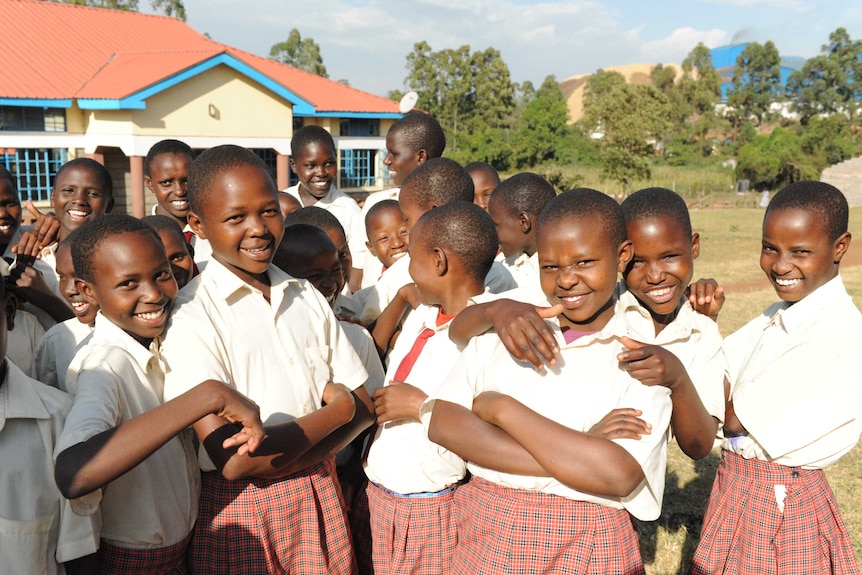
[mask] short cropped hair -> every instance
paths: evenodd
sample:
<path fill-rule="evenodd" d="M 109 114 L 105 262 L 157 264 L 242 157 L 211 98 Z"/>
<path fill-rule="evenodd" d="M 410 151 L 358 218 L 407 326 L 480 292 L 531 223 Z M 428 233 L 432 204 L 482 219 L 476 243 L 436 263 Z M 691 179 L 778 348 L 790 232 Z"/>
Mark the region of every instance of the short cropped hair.
<path fill-rule="evenodd" d="M 18 188 L 16 179 L 14 175 L 4 166 L 0 165 L 0 181 L 5 181 L 12 191 L 17 198 L 18 196 Z"/>
<path fill-rule="evenodd" d="M 89 170 L 94 173 L 100 182 L 103 192 L 107 193 L 110 197 L 113 197 L 113 183 L 109 172 L 101 163 L 89 158 L 84 157 L 71 160 L 62 165 L 57 172 L 54 178 L 54 184 L 56 187 L 56 183 L 64 172 L 73 168 L 83 168 Z"/>
<path fill-rule="evenodd" d="M 94 281 L 95 258 L 100 244 L 112 237 L 131 232 L 144 232 L 152 235 L 159 245 L 164 245 L 154 229 L 138 219 L 126 214 L 107 214 L 101 217 L 93 219 L 76 230 L 77 234 L 73 238 L 71 233 L 70 235 L 72 258 L 76 277 L 88 282 Z"/>
<path fill-rule="evenodd" d="M 552 222 L 571 217 L 578 218 L 589 218 L 601 223 L 605 234 L 613 244 L 615 250 L 626 238 L 626 228 L 620 205 L 611 197 L 599 191 L 588 188 L 574 188 L 557 196 L 549 202 L 538 218 L 538 230 Z"/>
<path fill-rule="evenodd" d="M 541 176 L 535 173 L 523 172 L 514 175 L 500 183 L 492 194 L 489 201 L 498 202 L 505 209 L 506 213 L 512 216 L 517 216 L 522 213 L 537 215 L 541 213 L 544 208 L 556 195 L 554 187 Z"/>
<path fill-rule="evenodd" d="M 415 240 L 430 248 L 439 247 L 454 255 L 461 263 L 466 272 L 475 279 L 483 282 L 491 267 L 499 246 L 495 226 L 489 215 L 481 208 L 470 202 L 462 201 L 454 201 L 427 212 L 420 217 L 413 229 L 415 234 L 418 227 L 418 236 Z"/>
<path fill-rule="evenodd" d="M 152 164 L 156 157 L 163 154 L 184 155 L 188 157 L 190 162 L 194 160 L 195 156 L 194 152 L 190 146 L 184 142 L 174 139 L 166 139 L 158 142 L 150 148 L 145 158 L 144 165 L 144 173 L 148 178 L 151 174 L 150 171 Z"/>
<path fill-rule="evenodd" d="M 285 219 L 285 228 L 298 224 L 306 224 L 324 230 L 322 231 L 334 230 L 339 231 L 346 239 L 346 235 L 342 225 L 336 217 L 328 211 L 316 206 L 308 206 L 300 209 L 288 215 Z"/>
<path fill-rule="evenodd" d="M 365 216 L 364 223 L 367 230 L 371 221 L 381 212 L 391 209 L 401 211 L 400 206 L 397 200 L 389 199 L 382 200 L 372 205 L 369 209 Z"/>
<path fill-rule="evenodd" d="M 230 144 L 213 147 L 203 152 L 192 162 L 189 170 L 188 185 L 188 200 L 192 211 L 202 218 L 202 211 L 211 192 L 215 179 L 224 172 L 233 169 L 246 166 L 258 169 L 263 173 L 271 185 L 272 193 L 277 194 L 277 188 L 267 167 L 261 158 L 246 148 Z"/>
<path fill-rule="evenodd" d="M 835 241 L 848 230 L 849 211 L 847 201 L 843 193 L 837 188 L 824 182 L 816 181 L 801 181 L 789 185 L 781 190 L 773 197 L 768 206 L 764 217 L 768 216 L 771 212 L 782 209 L 798 209 L 813 212 L 821 223 L 831 242 Z"/>
<path fill-rule="evenodd" d="M 328 252 L 336 254 L 338 250 L 322 228 L 307 224 L 294 224 L 285 228 L 284 235 L 273 259 L 274 264 L 289 274 L 294 275 L 296 265 L 320 254 Z"/>
<path fill-rule="evenodd" d="M 501 181 L 497 170 L 491 165 L 485 162 L 478 161 L 474 162 L 470 162 L 463 167 L 468 174 L 472 174 L 475 172 L 483 172 L 497 185 L 499 185 Z"/>
<path fill-rule="evenodd" d="M 474 197 L 474 185 L 472 179 L 462 166 L 453 160 L 446 158 L 434 158 L 427 161 L 418 167 L 406 177 L 402 185 L 400 194 L 409 193 L 411 200 L 421 207 L 426 209 L 447 204 L 454 201 L 472 202 Z"/>
<path fill-rule="evenodd" d="M 394 123 L 389 129 L 390 133 L 399 132 L 412 153 L 424 149 L 429 158 L 434 158 L 442 156 L 446 143 L 444 131 L 438 121 L 433 117 L 423 112 L 414 111 L 405 115 Z"/>
<path fill-rule="evenodd" d="M 688 237 L 692 235 L 692 227 L 689 212 L 685 200 L 674 191 L 659 187 L 652 187 L 637 191 L 630 195 L 622 202 L 621 207 L 623 215 L 627 224 L 636 221 L 666 217 L 673 219 Z"/>
<path fill-rule="evenodd" d="M 291 155 L 294 159 L 311 143 L 323 144 L 329 147 L 334 156 L 336 150 L 334 141 L 330 133 L 320 126 L 313 125 L 309 125 L 301 128 L 292 135 L 290 146 L 291 150 Z"/>

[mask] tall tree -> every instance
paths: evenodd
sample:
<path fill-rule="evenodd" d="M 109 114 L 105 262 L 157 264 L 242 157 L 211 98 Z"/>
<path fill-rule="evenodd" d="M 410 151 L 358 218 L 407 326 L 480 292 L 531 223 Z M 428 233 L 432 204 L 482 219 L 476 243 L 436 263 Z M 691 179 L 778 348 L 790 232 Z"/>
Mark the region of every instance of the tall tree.
<path fill-rule="evenodd" d="M 568 108 L 557 81 L 554 76 L 548 76 L 536 92 L 534 97 L 525 106 L 513 148 L 514 165 L 519 169 L 532 168 L 546 162 L 564 162 L 572 128 L 567 124 L 569 115 Z"/>
<path fill-rule="evenodd" d="M 728 104 L 734 111 L 734 122 L 736 126 L 750 118 L 755 119 L 758 125 L 772 118 L 771 105 L 778 100 L 781 94 L 780 87 L 780 56 L 778 50 L 770 40 L 764 44 L 752 43 L 747 45 L 737 59 L 730 89 L 728 93 Z"/>
<path fill-rule="evenodd" d="M 274 60 L 326 78 L 328 75 L 320 51 L 319 45 L 311 38 L 302 38 L 298 30 L 294 27 L 289 33 L 287 40 L 274 44 L 270 50 L 269 57 Z"/>
<path fill-rule="evenodd" d="M 720 100 L 721 94 L 721 79 L 713 64 L 710 51 L 703 43 L 699 43 L 682 62 L 683 74 L 679 82 L 679 87 L 683 100 L 687 103 L 690 116 L 688 121 L 693 130 L 702 154 L 707 154 L 709 149 L 704 142 L 707 132 L 718 123 L 718 117 L 715 112 L 716 106 Z"/>
<path fill-rule="evenodd" d="M 862 41 L 852 41 L 846 29 L 840 27 L 829 35 L 829 44 L 823 46 L 821 54 L 806 61 L 801 70 L 792 73 L 788 79 L 787 94 L 793 101 L 793 109 L 799 114 L 804 125 L 813 117 L 819 114 L 829 114 L 842 113 L 848 116 L 852 125 L 858 115 L 862 98 Z"/>

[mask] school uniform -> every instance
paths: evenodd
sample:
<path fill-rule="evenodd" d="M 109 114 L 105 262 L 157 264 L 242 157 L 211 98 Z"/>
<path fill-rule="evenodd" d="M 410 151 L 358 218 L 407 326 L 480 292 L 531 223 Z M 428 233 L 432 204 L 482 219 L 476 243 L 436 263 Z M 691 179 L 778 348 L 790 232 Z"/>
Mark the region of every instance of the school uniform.
<path fill-rule="evenodd" d="M 792 305 L 779 301 L 724 341 L 734 412 L 749 434 L 726 438 L 694 562 L 693 573 L 731 572 L 772 574 L 815 573 L 858 573 L 852 547 L 832 492 L 822 470 L 856 446 L 862 427 L 862 368 L 858 361 L 857 337 L 862 330 L 862 317 L 838 276 Z"/>
<path fill-rule="evenodd" d="M 34 379 L 62 391 L 67 391 L 65 379 L 67 370 L 79 348 L 92 337 L 93 329 L 91 325 L 82 323 L 76 318 L 72 318 L 51 328 L 38 342 L 29 367 L 29 375 Z"/>
<path fill-rule="evenodd" d="M 361 215 L 363 226 L 363 242 L 367 237 L 367 230 L 364 224 L 367 215 L 371 207 L 384 200 L 398 200 L 400 187 L 397 187 L 369 194 L 364 201 L 361 211 Z M 363 270 L 363 275 L 362 288 L 365 289 L 375 285 L 381 276 L 381 265 L 378 259 L 372 255 L 369 250 L 362 266 Z"/>
<path fill-rule="evenodd" d="M 355 268 L 364 269 L 365 260 L 370 256 L 365 242 L 366 238 L 364 219 L 362 212 L 355 200 L 345 193 L 337 189 L 333 183 L 328 192 L 313 205 L 332 213 L 343 226 Z M 301 205 L 305 205 L 300 196 L 299 183 L 283 190 L 299 201 Z"/>
<path fill-rule="evenodd" d="M 35 350 L 39 341 L 45 334 L 45 330 L 34 315 L 26 311 L 18 309 L 14 317 L 14 329 L 8 330 L 6 357 L 23 370 L 28 370 Z"/>
<path fill-rule="evenodd" d="M 538 287 L 540 284 L 540 270 L 538 262 L 538 253 L 536 252 L 531 256 L 523 252 L 518 255 L 503 259 L 502 263 L 511 274 L 518 287 Z"/>
<path fill-rule="evenodd" d="M 624 312 L 629 332 L 627 337 L 647 344 L 658 345 L 673 353 L 680 361 L 686 370 L 707 412 L 719 421 L 723 423 L 725 412 L 724 381 L 726 362 L 722 347 L 722 337 L 715 322 L 708 317 L 695 311 L 687 300 L 682 303 L 675 319 L 656 335 L 655 325 L 648 309 L 640 303 L 634 295 L 628 291 L 624 283 L 620 282 L 617 286 L 618 299 Z"/>
<path fill-rule="evenodd" d="M 451 506 L 456 488 L 466 475 L 466 464 L 459 456 L 429 441 L 421 422 L 400 420 L 388 422 L 378 427 L 368 453 L 364 468 L 369 481 L 366 493 L 367 498 L 374 572 L 378 575 L 402 573 L 430 574 L 448 572 L 457 539 Z M 460 356 L 460 349 L 447 337 L 451 318 L 443 316 L 439 307 L 420 305 L 405 321 L 401 334 L 391 354 L 386 379 L 388 386 L 393 381 L 403 381 L 418 388 L 428 395 L 433 394 L 443 382 L 443 378 Z"/>
<path fill-rule="evenodd" d="M 359 316 L 360 320 L 369 323 L 375 321 L 380 314 L 392 301 L 400 288 L 414 282 L 409 273 L 409 267 L 410 259 L 409 254 L 405 254 L 391 265 L 381 277 L 377 284 L 370 288 Z M 485 287 L 492 293 L 502 293 L 518 286 L 506 267 L 494 262 L 485 279 Z"/>
<path fill-rule="evenodd" d="M 655 520 L 660 513 L 665 477 L 667 432 L 671 414 L 670 390 L 659 386 L 645 386 L 618 368 L 617 354 L 623 349 L 617 338 L 627 333 L 624 312 L 618 307 L 606 327 L 568 342 L 556 321 L 550 323 L 561 350 L 557 365 L 548 367 L 544 376 L 525 362 L 514 360 L 493 332 L 472 339 L 442 385 L 421 408 L 423 422 L 427 427 L 435 401 L 444 400 L 472 409 L 473 399 L 484 391 L 496 391 L 510 396 L 536 412 L 571 429 L 586 432 L 614 408 L 630 407 L 643 411 L 641 418 L 652 425 L 652 432 L 639 440 L 614 440 L 638 461 L 646 478 L 631 494 L 623 498 L 606 497 L 577 491 L 550 477 L 534 477 L 504 473 L 467 462 L 473 478 L 455 492 L 454 509 L 458 538 L 451 573 L 494 573 L 506 569 L 512 572 L 561 573 L 643 573 L 643 565 L 629 514 L 643 520 Z"/>
<path fill-rule="evenodd" d="M 355 390 L 367 380 L 367 373 L 340 327 L 324 297 L 306 281 L 293 278 L 273 265 L 267 271 L 271 285 L 269 303 L 260 291 L 247 284 L 215 259 L 179 293 L 164 343 L 164 354 L 168 367 L 165 389 L 165 399 L 173 398 L 209 378 L 227 383 L 259 404 L 263 423 L 270 425 L 291 421 L 320 409 L 324 387 L 332 380 Z M 280 479 L 246 478 L 228 482 L 217 471 L 203 448 L 199 453 L 199 464 L 204 472 L 200 511 L 191 552 L 192 569 L 197 573 L 281 572 L 292 569 L 312 573 L 348 573 L 356 570 L 338 487 L 334 480 L 334 463 L 332 457 L 301 471 Z"/>
<path fill-rule="evenodd" d="M 64 419 L 72 404 L 71 396 L 33 381 L 13 364 L 6 362 L 6 377 L 0 385 L 0 458 L 4 463 L 0 468 L 0 551 L 0 572 L 21 575 L 56 575 L 64 573 L 61 563 L 95 553 L 98 547 L 97 518 L 79 516 L 72 512 L 70 502 L 61 496 L 54 480 L 53 450 L 63 428 Z"/>
<path fill-rule="evenodd" d="M 358 316 L 361 309 L 361 306 L 351 294 L 338 293 L 333 306 L 333 312 L 338 316 L 343 316 L 355 318 Z"/>
<path fill-rule="evenodd" d="M 187 431 L 173 438 L 136 467 L 96 492 L 101 504 L 73 507 L 80 514 L 100 513 L 102 519 L 100 557 L 103 565 L 114 565 L 116 569 L 155 569 L 167 563 L 177 569 L 184 568 L 189 537 L 196 518 L 200 483 L 190 433 Z M 165 370 L 159 352 L 159 340 L 155 340 L 146 348 L 99 312 L 92 338 L 73 358 L 66 376 L 66 383 L 75 400 L 55 450 L 56 456 L 69 448 L 161 405 Z"/>

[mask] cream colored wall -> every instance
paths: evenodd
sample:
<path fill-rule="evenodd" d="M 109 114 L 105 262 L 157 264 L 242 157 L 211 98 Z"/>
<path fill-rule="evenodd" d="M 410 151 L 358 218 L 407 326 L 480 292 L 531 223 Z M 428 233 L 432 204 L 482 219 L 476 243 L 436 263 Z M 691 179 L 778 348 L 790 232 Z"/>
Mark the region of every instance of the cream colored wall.
<path fill-rule="evenodd" d="M 303 120 L 303 126 L 315 125 L 323 128 L 335 137 L 339 136 L 340 130 L 340 118 L 321 118 L 305 117 Z"/>
<path fill-rule="evenodd" d="M 88 134 L 118 134 L 129 135 L 133 134 L 132 125 L 132 110 L 83 110 L 84 122 L 84 131 Z"/>
<path fill-rule="evenodd" d="M 287 137 L 291 135 L 292 117 L 292 104 L 228 67 L 221 65 L 205 72 L 152 97 L 147 100 L 147 109 L 132 111 L 131 118 L 134 135 L 170 136 L 233 137 Z M 211 115 L 210 106 L 214 107 Z"/>
<path fill-rule="evenodd" d="M 384 137 L 386 136 L 389 130 L 396 120 L 392 119 L 380 119 L 380 135 Z"/>
<path fill-rule="evenodd" d="M 77 101 L 73 101 L 72 106 L 66 110 L 66 129 L 67 133 L 72 133 L 81 134 L 86 132 L 86 113 L 77 106 Z"/>

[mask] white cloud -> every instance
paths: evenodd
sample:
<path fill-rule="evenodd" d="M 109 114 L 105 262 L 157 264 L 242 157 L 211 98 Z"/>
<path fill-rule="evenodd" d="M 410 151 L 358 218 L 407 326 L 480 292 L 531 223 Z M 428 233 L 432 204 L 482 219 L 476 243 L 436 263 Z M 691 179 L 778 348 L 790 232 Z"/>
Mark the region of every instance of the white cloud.
<path fill-rule="evenodd" d="M 698 30 L 688 27 L 674 29 L 669 36 L 656 40 L 644 42 L 641 48 L 641 52 L 648 62 L 679 62 L 700 42 L 711 48 L 725 44 L 728 38 L 728 33 L 724 30 L 717 28 L 709 30 Z"/>

